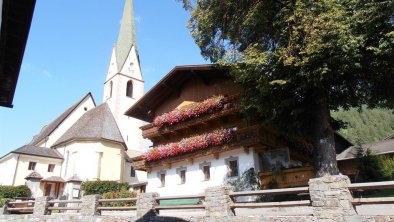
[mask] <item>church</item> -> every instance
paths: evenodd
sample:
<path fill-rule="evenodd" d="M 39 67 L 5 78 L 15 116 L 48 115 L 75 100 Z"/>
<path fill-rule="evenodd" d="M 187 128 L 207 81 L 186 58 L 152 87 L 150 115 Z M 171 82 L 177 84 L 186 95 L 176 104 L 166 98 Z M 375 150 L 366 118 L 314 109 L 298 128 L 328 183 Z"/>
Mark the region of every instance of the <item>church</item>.
<path fill-rule="evenodd" d="M 3 175 L 0 179 L 0 185 L 8 185 L 15 186 L 27 184 L 32 191 L 33 197 L 44 196 L 50 196 L 54 197 L 65 196 L 69 198 L 80 196 L 80 186 L 83 181 L 94 180 L 109 180 L 121 182 L 127 182 L 136 190 L 144 190 L 146 183 L 146 173 L 142 171 L 135 171 L 131 165 L 131 158 L 138 156 L 142 153 L 143 141 L 140 128 L 144 123 L 140 120 L 123 115 L 127 109 L 133 105 L 144 93 L 144 81 L 141 71 L 136 43 L 136 38 L 134 22 L 133 0 L 126 0 L 118 38 L 113 48 L 107 75 L 104 84 L 103 102 L 98 105 L 90 92 L 85 95 L 42 129 L 29 143 L 11 152 L 0 158 L 0 171 Z"/>

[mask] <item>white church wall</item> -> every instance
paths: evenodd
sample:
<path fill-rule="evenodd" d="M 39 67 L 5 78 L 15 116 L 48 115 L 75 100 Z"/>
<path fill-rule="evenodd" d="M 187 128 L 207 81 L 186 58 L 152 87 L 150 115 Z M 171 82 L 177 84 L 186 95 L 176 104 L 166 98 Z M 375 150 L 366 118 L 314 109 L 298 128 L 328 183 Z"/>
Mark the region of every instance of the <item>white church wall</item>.
<path fill-rule="evenodd" d="M 52 176 L 60 176 L 62 160 L 58 159 L 48 158 L 35 156 L 21 155 L 18 161 L 16 174 L 14 186 L 23 185 L 26 183 L 25 177 L 30 174 L 33 170 L 29 170 L 29 162 L 36 162 L 36 165 L 34 170 L 39 173 L 43 178 L 46 178 Z M 53 172 L 48 172 L 48 165 L 50 164 L 54 164 L 55 166 Z"/>
<path fill-rule="evenodd" d="M 205 189 L 209 187 L 222 185 L 228 173 L 228 168 L 225 162 L 226 159 L 232 157 L 238 158 L 239 170 L 239 175 L 242 175 L 243 172 L 251 168 L 256 168 L 256 164 L 254 158 L 255 154 L 251 150 L 249 153 L 245 153 L 243 149 L 238 149 L 221 153 L 220 152 L 219 159 L 214 159 L 213 155 L 194 159 L 193 164 L 191 164 L 185 161 L 172 164 L 170 169 L 156 167 L 152 169 L 150 173 L 148 173 L 148 179 L 147 192 L 158 192 L 161 196 L 184 195 L 190 195 L 203 193 Z M 199 165 L 205 162 L 210 164 L 210 180 L 204 182 L 204 175 Z M 185 184 L 180 184 L 180 177 L 176 170 L 181 167 L 186 167 L 186 180 Z M 165 181 L 165 186 L 161 188 L 161 182 L 159 178 L 159 171 L 164 170 L 166 174 Z"/>
<path fill-rule="evenodd" d="M 17 154 L 8 154 L 7 156 L 3 157 L 0 161 L 0 170 L 1 174 L 0 179 L 0 185 L 12 185 L 16 168 L 17 164 L 17 160 L 18 156 Z"/>
<path fill-rule="evenodd" d="M 69 178 L 74 175 L 78 175 L 83 180 L 111 180 L 120 181 L 122 177 L 123 173 L 124 149 L 121 144 L 112 142 L 92 141 L 82 141 L 80 142 L 74 142 L 59 148 L 61 150 L 65 153 L 64 157 L 63 170 L 62 174 L 63 178 Z"/>
<path fill-rule="evenodd" d="M 88 97 L 84 99 L 78 107 L 60 124 L 57 129 L 52 132 L 47 141 L 43 141 L 38 144 L 37 145 L 41 147 L 51 147 L 68 129 L 86 112 L 94 108 L 95 106 L 93 100 L 89 95 Z"/>

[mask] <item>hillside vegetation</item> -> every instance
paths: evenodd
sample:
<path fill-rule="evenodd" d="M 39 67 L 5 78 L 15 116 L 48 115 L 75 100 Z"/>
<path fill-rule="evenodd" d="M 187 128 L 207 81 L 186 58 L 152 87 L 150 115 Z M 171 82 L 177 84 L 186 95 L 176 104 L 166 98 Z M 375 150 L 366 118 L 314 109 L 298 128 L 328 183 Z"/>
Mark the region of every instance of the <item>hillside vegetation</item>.
<path fill-rule="evenodd" d="M 341 120 L 347 123 L 347 126 L 340 130 L 339 129 L 339 133 L 349 140 L 354 144 L 363 144 L 375 142 L 379 141 L 390 135 L 394 134 L 394 117 L 393 110 L 381 109 L 362 109 L 360 113 L 357 109 L 351 109 L 347 111 L 343 110 L 336 111 L 331 113 L 332 117 L 338 120 Z"/>

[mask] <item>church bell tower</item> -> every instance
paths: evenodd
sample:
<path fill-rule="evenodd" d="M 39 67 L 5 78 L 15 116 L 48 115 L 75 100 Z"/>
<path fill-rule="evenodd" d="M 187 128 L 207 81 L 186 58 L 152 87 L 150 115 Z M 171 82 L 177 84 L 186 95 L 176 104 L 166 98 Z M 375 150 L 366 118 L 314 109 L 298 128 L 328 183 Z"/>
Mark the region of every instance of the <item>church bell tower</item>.
<path fill-rule="evenodd" d="M 127 109 L 131 107 L 137 100 L 143 96 L 144 90 L 144 83 L 139 61 L 139 58 L 136 43 L 136 39 L 134 19 L 133 2 L 132 0 L 126 0 L 123 13 L 119 35 L 117 41 L 112 50 L 112 54 L 106 79 L 104 85 L 104 95 L 103 102 L 106 102 L 109 106 L 113 114 L 128 149 L 142 151 L 143 149 L 143 141 L 141 131 L 139 128 L 143 124 L 140 120 L 124 115 Z"/>

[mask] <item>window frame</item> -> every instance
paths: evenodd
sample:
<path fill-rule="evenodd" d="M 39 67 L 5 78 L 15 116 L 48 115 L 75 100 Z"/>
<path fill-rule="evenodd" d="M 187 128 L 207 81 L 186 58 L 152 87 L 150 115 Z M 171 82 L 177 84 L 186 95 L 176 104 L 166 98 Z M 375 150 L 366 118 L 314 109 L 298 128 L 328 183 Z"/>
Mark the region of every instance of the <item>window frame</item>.
<path fill-rule="evenodd" d="M 134 89 L 133 85 L 133 81 L 132 80 L 128 80 L 130 81 L 127 81 L 126 86 L 126 97 L 131 98 L 133 98 L 133 87 Z"/>
<path fill-rule="evenodd" d="M 161 187 L 165 187 L 166 181 L 166 172 L 165 170 L 161 170 L 157 172 L 157 176 L 160 182 L 159 187 L 159 188 Z"/>
<path fill-rule="evenodd" d="M 227 177 L 230 178 L 236 178 L 240 176 L 239 163 L 239 159 L 238 157 L 234 157 L 230 156 L 229 158 L 225 159 L 225 162 L 227 166 L 228 171 L 227 173 Z M 234 171 L 231 163 L 233 162 L 236 162 L 236 171 Z M 234 173 L 234 172 L 237 172 L 235 176 Z"/>
<path fill-rule="evenodd" d="M 48 164 L 47 172 L 53 173 L 56 166 L 56 164 Z"/>
<path fill-rule="evenodd" d="M 33 170 L 34 171 L 36 167 L 37 163 L 38 162 L 30 161 L 29 160 L 28 169 L 29 170 Z"/>
<path fill-rule="evenodd" d="M 130 177 L 135 178 L 136 177 L 136 173 L 135 169 L 131 166 L 130 167 Z"/>
<path fill-rule="evenodd" d="M 211 162 L 207 162 L 205 161 L 202 163 L 200 163 L 199 167 L 202 173 L 202 181 L 209 181 L 211 177 Z M 208 173 L 209 175 L 207 179 L 204 169 L 206 167 L 208 167 Z"/>

